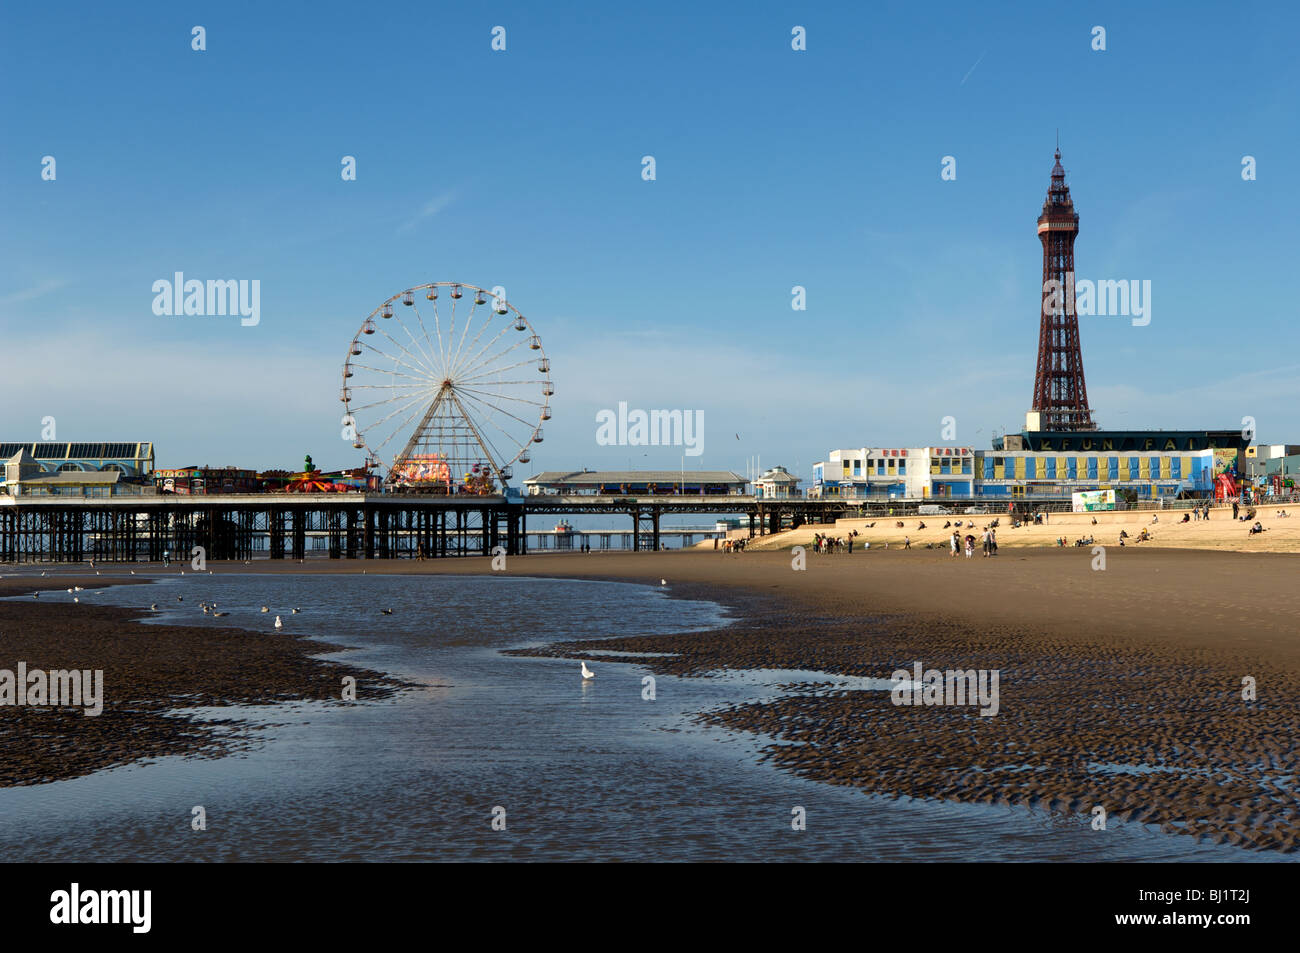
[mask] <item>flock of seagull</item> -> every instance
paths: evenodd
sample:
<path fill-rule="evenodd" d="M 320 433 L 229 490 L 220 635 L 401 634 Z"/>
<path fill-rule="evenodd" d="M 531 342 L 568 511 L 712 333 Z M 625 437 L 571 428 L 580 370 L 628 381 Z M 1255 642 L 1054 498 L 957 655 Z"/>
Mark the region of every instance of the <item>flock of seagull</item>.
<path fill-rule="evenodd" d="M 203 613 L 217 618 L 229 615 L 228 611 L 217 611 L 217 604 L 213 602 L 201 601 L 199 605 Z M 584 682 L 592 680 L 597 676 L 589 668 L 584 659 L 581 663 L 581 675 Z M 79 598 L 75 594 L 85 590 L 80 585 L 67 589 L 67 592 L 74 594 L 74 602 L 79 602 Z M 283 622 L 281 616 L 277 614 L 274 620 L 274 628 L 278 630 L 283 628 Z M 381 615 L 392 615 L 395 611 L 391 608 L 381 608 Z M 270 613 L 270 607 L 263 604 L 260 608 L 260 613 Z M 150 607 L 151 611 L 160 611 L 157 603 L 152 603 Z M 291 614 L 297 614 L 301 612 L 301 608 L 296 607 L 291 610 Z M 665 588 L 668 584 L 666 579 L 661 579 L 660 586 Z M 33 592 L 33 598 L 39 598 L 39 592 Z M 177 596 L 177 602 L 183 602 L 183 596 Z M 180 575 L 185 575 L 183 569 Z M 42 577 L 47 574 L 42 572 Z"/>

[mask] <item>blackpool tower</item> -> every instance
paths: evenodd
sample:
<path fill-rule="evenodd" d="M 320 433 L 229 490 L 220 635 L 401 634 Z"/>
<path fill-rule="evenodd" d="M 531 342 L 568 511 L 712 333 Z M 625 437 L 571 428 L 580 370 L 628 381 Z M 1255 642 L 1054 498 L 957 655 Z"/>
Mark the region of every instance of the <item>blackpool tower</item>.
<path fill-rule="evenodd" d="M 1081 353 L 1077 312 L 1075 306 L 1074 242 L 1078 232 L 1079 217 L 1073 206 L 1058 146 L 1048 192 L 1037 226 L 1043 250 L 1043 290 L 1037 366 L 1032 406 L 1027 421 L 1027 429 L 1058 432 L 1095 430 L 1087 397 Z"/>

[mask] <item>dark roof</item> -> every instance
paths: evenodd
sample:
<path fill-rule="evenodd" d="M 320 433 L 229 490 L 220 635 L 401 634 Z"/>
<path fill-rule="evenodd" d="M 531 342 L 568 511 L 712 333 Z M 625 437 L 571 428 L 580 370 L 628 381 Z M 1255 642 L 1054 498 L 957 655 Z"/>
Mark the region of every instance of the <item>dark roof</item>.
<path fill-rule="evenodd" d="M 702 483 L 743 485 L 748 481 L 732 471 L 630 470 L 626 471 L 545 471 L 525 481 L 525 485 L 557 485 L 590 486 L 602 484 L 673 484 L 677 483 L 698 484 Z"/>

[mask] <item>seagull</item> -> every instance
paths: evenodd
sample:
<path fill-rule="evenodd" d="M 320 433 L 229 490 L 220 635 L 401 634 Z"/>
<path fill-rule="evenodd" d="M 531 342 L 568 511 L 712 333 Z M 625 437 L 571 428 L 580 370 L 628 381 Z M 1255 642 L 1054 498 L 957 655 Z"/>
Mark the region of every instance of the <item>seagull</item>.
<path fill-rule="evenodd" d="M 83 587 L 77 586 L 75 586 L 73 591 L 74 591 L 78 592 L 83 591 Z"/>
<path fill-rule="evenodd" d="M 260 612 L 265 613 L 269 612 L 269 607 L 264 605 L 260 608 Z"/>
<path fill-rule="evenodd" d="M 278 614 L 275 619 L 274 626 L 277 629 L 282 629 L 283 625 L 281 618 Z"/>
<path fill-rule="evenodd" d="M 183 601 L 183 597 L 178 595 L 177 600 L 179 602 Z"/>
<path fill-rule="evenodd" d="M 150 607 L 151 611 L 158 611 L 158 607 L 156 603 L 152 603 Z"/>
<path fill-rule="evenodd" d="M 72 588 L 68 588 L 66 591 L 70 593 L 74 591 L 74 589 Z"/>
<path fill-rule="evenodd" d="M 209 612 L 209 608 L 206 604 L 201 606 L 203 614 L 208 614 Z"/>
<path fill-rule="evenodd" d="M 595 676 L 593 672 L 589 670 L 584 660 L 581 663 L 581 673 L 584 681 L 594 679 Z"/>
<path fill-rule="evenodd" d="M 33 598 L 39 598 L 39 592 L 34 592 L 33 594 Z"/>
<path fill-rule="evenodd" d="M 301 612 L 301 608 L 293 608 L 291 611 L 292 614 L 297 614 Z"/>
<path fill-rule="evenodd" d="M 134 575 L 135 573 L 132 569 L 130 572 L 131 575 Z"/>
<path fill-rule="evenodd" d="M 661 578 L 661 582 L 660 583 L 661 587 L 666 587 L 667 584 L 666 579 Z"/>
<path fill-rule="evenodd" d="M 79 603 L 79 598 L 74 596 L 74 603 Z"/>
<path fill-rule="evenodd" d="M 393 615 L 393 609 L 389 608 L 381 609 L 381 614 L 388 615 Z"/>
<path fill-rule="evenodd" d="M 225 616 L 229 614 L 228 612 L 213 612 L 213 617 L 220 617 Z"/>

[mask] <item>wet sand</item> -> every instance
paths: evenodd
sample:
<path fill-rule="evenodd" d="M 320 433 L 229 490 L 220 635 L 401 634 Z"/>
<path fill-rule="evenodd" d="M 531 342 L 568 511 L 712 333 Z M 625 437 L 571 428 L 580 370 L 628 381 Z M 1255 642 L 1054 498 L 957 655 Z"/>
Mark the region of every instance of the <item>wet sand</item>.
<path fill-rule="evenodd" d="M 531 653 L 611 664 L 591 650 L 679 653 L 636 663 L 662 673 L 702 675 L 719 669 L 780 668 L 885 678 L 899 668 L 996 669 L 1000 674 L 1000 712 L 984 719 L 970 706 L 899 707 L 883 691 L 830 691 L 804 686 L 771 701 L 700 713 L 702 720 L 769 737 L 764 757 L 801 776 L 891 796 L 1024 805 L 1086 818 L 1100 805 L 1108 815 L 1212 841 L 1280 852 L 1300 850 L 1300 810 L 1294 792 L 1300 764 L 1294 740 L 1300 723 L 1300 599 L 1294 584 L 1300 556 L 1108 547 L 1106 569 L 1097 571 L 1089 549 L 1006 549 L 996 558 L 951 558 L 946 551 L 917 549 L 806 557 L 806 570 L 795 571 L 790 552 L 547 554 L 508 558 L 508 574 L 623 580 L 658 585 L 662 577 L 671 596 L 711 599 L 734 608 L 737 621 L 721 631 L 555 644 Z M 411 562 L 261 562 L 214 567 L 242 572 L 490 574 L 488 558 Z M 153 680 L 155 694 L 174 697 L 186 691 L 156 654 L 133 653 L 140 677 Z M 45 626 L 54 618 L 74 620 L 77 607 L 40 606 Z M 246 651 L 273 652 L 247 632 L 226 635 Z M 1242 679 L 1249 676 L 1258 684 L 1258 701 L 1242 700 Z M 0 602 L 0 631 L 12 633 L 7 605 Z M 282 679 L 260 693 L 269 702 L 284 688 Z M 150 626 L 149 638 L 169 640 L 171 631 Z"/>
<path fill-rule="evenodd" d="M 637 661 L 657 672 L 700 675 L 722 668 L 802 669 L 883 678 L 920 660 L 925 668 L 1000 670 L 1000 712 L 984 719 L 971 707 L 899 707 L 886 692 L 801 690 L 771 701 L 701 714 L 707 721 L 771 737 L 764 756 L 806 777 L 886 795 L 1028 806 L 1089 818 L 1097 805 L 1109 816 L 1207 840 L 1287 853 L 1300 848 L 1300 810 L 1294 794 L 1299 761 L 1294 740 L 1300 723 L 1300 604 L 1294 584 L 1300 557 L 1165 550 L 1111 549 L 1105 571 L 1094 570 L 1089 550 L 1021 550 L 990 558 L 951 558 L 945 551 L 895 550 L 808 558 L 806 571 L 794 571 L 789 553 L 544 554 L 510 559 L 509 571 L 530 575 L 616 578 L 656 585 L 664 578 L 672 595 L 719 600 L 737 610 L 737 623 L 719 632 L 558 644 L 532 653 L 602 661 L 591 649 L 680 654 Z M 403 565 L 400 571 L 487 572 L 486 559 Z M 1242 700 L 1245 676 L 1257 681 L 1258 701 Z"/>
<path fill-rule="evenodd" d="M 15 672 L 20 661 L 32 669 L 103 669 L 103 711 L 91 717 L 78 708 L 0 706 L 0 787 L 35 784 L 80 776 L 106 768 L 167 755 L 218 756 L 255 740 L 244 720 L 195 717 L 188 709 L 242 705 L 269 705 L 292 700 L 341 700 L 343 675 L 357 677 L 357 700 L 390 695 L 401 684 L 378 673 L 310 656 L 343 648 L 298 637 L 262 634 L 241 630 L 139 624 L 136 620 L 149 612 L 90 605 L 93 596 L 83 593 L 79 605 L 39 600 L 0 601 L 0 667 Z M 57 575 L 15 578 L 8 569 L 0 580 L 0 596 L 25 595 L 37 590 L 147 581 L 143 576 L 117 578 L 113 569 L 96 576 Z"/>

